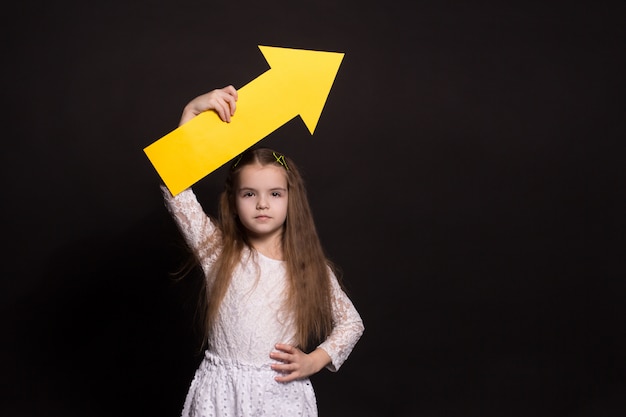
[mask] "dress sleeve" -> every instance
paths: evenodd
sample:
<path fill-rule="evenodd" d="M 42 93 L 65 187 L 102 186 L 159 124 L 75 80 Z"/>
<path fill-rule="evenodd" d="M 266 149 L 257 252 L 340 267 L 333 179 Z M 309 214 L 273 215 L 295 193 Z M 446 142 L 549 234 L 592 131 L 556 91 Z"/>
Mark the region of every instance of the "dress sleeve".
<path fill-rule="evenodd" d="M 191 187 L 174 196 L 170 192 L 163 184 L 161 188 L 166 207 L 176 223 L 185 241 L 201 263 L 202 268 L 206 271 L 217 255 L 216 250 L 218 244 L 219 234 L 215 225 L 204 211 Z"/>
<path fill-rule="evenodd" d="M 331 358 L 331 363 L 325 367 L 333 372 L 338 371 L 341 366 L 349 356 L 364 331 L 364 324 L 359 314 L 351 301 L 347 295 L 341 288 L 335 275 L 331 273 L 331 291 L 333 315 L 333 330 L 327 339 L 317 347 L 324 349 Z"/>

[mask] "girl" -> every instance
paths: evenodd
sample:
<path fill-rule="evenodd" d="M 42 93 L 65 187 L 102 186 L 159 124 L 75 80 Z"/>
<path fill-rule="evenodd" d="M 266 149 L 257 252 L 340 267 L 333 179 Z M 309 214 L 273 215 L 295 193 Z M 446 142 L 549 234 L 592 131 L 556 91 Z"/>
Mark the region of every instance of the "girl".
<path fill-rule="evenodd" d="M 214 219 L 205 214 L 192 190 L 188 189 L 173 197 L 165 186 L 161 185 L 166 205 L 205 275 L 206 316 L 205 320 L 206 348 L 205 355 L 194 376 L 183 407 L 182 416 L 284 416 L 318 416 L 316 398 L 309 377 L 325 368 L 335 373 L 347 358 L 364 331 L 362 319 L 341 286 L 332 263 L 326 258 L 317 234 L 303 181 L 294 162 L 283 154 L 266 148 L 250 149 L 234 159 L 219 201 L 218 219 Z M 224 122 L 229 122 L 236 111 L 237 90 L 228 86 L 197 97 L 185 106 L 180 125 L 204 111 L 215 111 Z"/>

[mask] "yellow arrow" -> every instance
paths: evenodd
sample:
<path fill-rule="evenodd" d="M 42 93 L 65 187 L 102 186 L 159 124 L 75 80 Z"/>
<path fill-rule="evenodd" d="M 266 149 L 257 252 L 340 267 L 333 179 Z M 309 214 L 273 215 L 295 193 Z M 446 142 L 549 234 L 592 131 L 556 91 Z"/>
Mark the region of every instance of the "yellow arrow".
<path fill-rule="evenodd" d="M 202 113 L 145 148 L 144 151 L 172 194 L 176 195 L 224 164 L 298 115 L 302 118 L 309 131 L 313 134 L 342 60 L 344 53 L 271 47 L 258 45 L 271 68 L 238 90 L 237 110 L 229 123 L 222 122 L 214 111 Z"/>

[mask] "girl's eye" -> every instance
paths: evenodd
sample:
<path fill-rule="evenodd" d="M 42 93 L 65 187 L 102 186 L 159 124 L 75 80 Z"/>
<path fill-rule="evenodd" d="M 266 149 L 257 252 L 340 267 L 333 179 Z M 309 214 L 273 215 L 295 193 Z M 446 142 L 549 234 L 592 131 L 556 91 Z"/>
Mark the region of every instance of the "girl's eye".
<path fill-rule="evenodd" d="M 249 197 L 253 196 L 253 193 L 248 191 L 248 192 L 243 193 L 242 197 L 243 196 L 244 197 Z"/>
<path fill-rule="evenodd" d="M 276 192 L 272 192 L 272 196 L 276 197 L 280 197 L 281 195 L 281 193 L 277 191 Z"/>

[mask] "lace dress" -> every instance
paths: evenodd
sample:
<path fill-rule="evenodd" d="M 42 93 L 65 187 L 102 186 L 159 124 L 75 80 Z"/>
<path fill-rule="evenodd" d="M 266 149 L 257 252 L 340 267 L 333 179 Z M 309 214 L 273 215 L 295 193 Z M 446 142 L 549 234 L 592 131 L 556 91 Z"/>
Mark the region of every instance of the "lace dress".
<path fill-rule="evenodd" d="M 295 331 L 291 319 L 279 313 L 283 298 L 283 289 L 286 285 L 286 275 L 283 262 L 266 257 L 260 253 L 247 250 L 233 275 L 231 285 L 220 307 L 216 325 L 209 337 L 209 347 L 193 378 L 182 411 L 182 417 L 246 417 L 250 416 L 305 417 L 317 417 L 317 407 L 315 394 L 309 378 L 286 383 L 280 383 L 273 380 L 277 373 L 270 368 L 272 361 L 269 356 L 276 343 L 293 343 Z M 192 190 L 188 189 L 173 197 L 167 189 L 162 185 L 166 206 L 173 217 L 187 243 L 198 256 L 207 277 L 219 251 L 215 226 L 204 212 Z M 327 367 L 330 371 L 336 372 L 348 357 L 364 330 L 361 318 L 350 300 L 340 287 L 335 276 L 331 274 L 333 315 L 334 328 L 331 334 L 319 347 L 325 350 L 332 360 Z"/>

